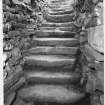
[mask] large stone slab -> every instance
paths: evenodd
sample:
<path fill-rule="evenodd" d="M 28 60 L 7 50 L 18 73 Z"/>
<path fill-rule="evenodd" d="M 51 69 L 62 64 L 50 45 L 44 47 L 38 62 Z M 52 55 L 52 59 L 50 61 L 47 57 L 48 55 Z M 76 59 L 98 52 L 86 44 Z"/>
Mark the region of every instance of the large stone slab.
<path fill-rule="evenodd" d="M 25 71 L 25 76 L 27 81 L 30 83 L 36 83 L 40 84 L 40 83 L 55 84 L 66 84 L 75 83 L 79 83 L 82 75 L 80 73 L 70 72 L 53 72 L 53 73 L 49 71 L 50 72 L 43 71 L 37 72 L 39 71 L 27 71 L 26 73 Z"/>
<path fill-rule="evenodd" d="M 61 23 L 66 22 L 71 22 L 75 19 L 73 19 L 75 15 L 73 14 L 59 15 L 55 15 L 43 14 L 43 18 L 47 21 L 49 22 L 53 22 L 57 23 L 56 22 L 60 23 L 63 22 Z"/>
<path fill-rule="evenodd" d="M 72 103 L 77 101 L 84 97 L 84 93 L 81 92 L 77 89 L 72 88 L 74 87 L 68 86 L 68 89 L 66 86 L 58 85 L 36 85 L 34 86 L 29 86 L 20 90 L 19 91 L 18 96 L 23 99 L 27 101 L 35 101 L 46 102 L 50 102 L 65 103 Z"/>
<path fill-rule="evenodd" d="M 79 54 L 79 47 L 50 47 L 46 46 L 48 47 L 41 46 L 37 46 L 39 47 L 34 47 L 29 49 L 29 50 L 24 51 L 24 54 L 52 54 L 56 55 L 54 54 L 58 55 L 62 54 L 65 55 L 75 55 Z"/>
<path fill-rule="evenodd" d="M 70 46 L 68 47 L 74 46 L 78 46 L 79 45 L 79 41 L 77 39 L 73 38 L 34 38 L 32 42 L 31 41 L 31 46 L 57 46 L 55 47 L 60 46 Z"/>

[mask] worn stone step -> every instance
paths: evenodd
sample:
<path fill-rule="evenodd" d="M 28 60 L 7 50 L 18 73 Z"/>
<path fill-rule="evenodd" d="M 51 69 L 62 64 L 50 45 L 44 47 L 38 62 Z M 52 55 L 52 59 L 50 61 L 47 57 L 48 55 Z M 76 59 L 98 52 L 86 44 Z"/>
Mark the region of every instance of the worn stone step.
<path fill-rule="evenodd" d="M 46 46 L 48 47 L 44 46 L 37 46 L 39 47 L 34 47 L 29 49 L 29 50 L 24 51 L 24 54 L 53 54 L 56 55 L 54 54 L 58 55 L 62 55 L 60 54 L 67 55 L 77 55 L 79 52 L 79 47 L 52 47 Z"/>
<path fill-rule="evenodd" d="M 54 30 L 37 30 L 35 34 L 36 37 L 68 37 L 66 38 L 70 37 L 68 38 L 72 37 L 75 37 L 76 35 L 76 33 L 74 32 L 66 31 L 62 31 L 58 29 Z"/>
<path fill-rule="evenodd" d="M 70 0 L 50 0 L 51 3 L 54 3 L 59 2 L 57 3 L 61 2 L 65 2 Z M 49 0 L 47 0 L 47 1 L 48 1 Z"/>
<path fill-rule="evenodd" d="M 54 9 L 58 10 L 61 9 L 65 8 L 66 9 L 70 9 L 68 8 L 72 9 L 70 8 L 74 9 L 73 8 L 74 1 L 70 2 L 71 1 L 68 1 L 64 2 L 55 2 L 57 3 L 46 2 L 47 6 L 53 10 Z"/>
<path fill-rule="evenodd" d="M 79 73 L 71 72 L 53 72 L 53 73 L 49 71 L 50 72 L 43 71 L 39 71 L 41 72 L 37 71 L 33 70 L 35 71 L 29 71 L 25 72 L 25 76 L 26 80 L 30 83 L 37 83 L 41 84 L 39 83 L 53 84 L 66 84 L 75 83 L 79 83 L 81 78 L 81 75 Z"/>
<path fill-rule="evenodd" d="M 66 5 L 60 5 L 56 4 L 58 5 L 48 5 L 47 9 L 51 9 L 53 11 L 59 12 L 65 10 L 73 10 L 73 6 L 69 5 L 70 4 Z M 45 7 L 45 9 L 46 9 L 46 8 Z"/>
<path fill-rule="evenodd" d="M 47 67 L 45 66 L 50 67 L 57 67 L 65 65 L 71 65 L 75 64 L 76 58 L 67 57 L 65 56 L 60 56 L 56 55 L 58 56 L 54 55 L 32 55 L 24 57 L 25 59 L 25 64 L 30 65 L 43 66 Z"/>
<path fill-rule="evenodd" d="M 43 14 L 43 18 L 48 22 L 56 22 L 54 23 L 58 22 L 58 23 L 71 22 L 75 20 L 73 19 L 75 15 L 76 14 L 72 14 L 58 15 L 53 15 L 47 14 Z"/>
<path fill-rule="evenodd" d="M 58 30 L 56 31 L 60 30 L 58 31 L 63 31 L 67 32 L 65 31 L 70 32 L 77 32 L 81 29 L 80 28 L 73 26 L 75 27 L 42 27 L 44 26 L 40 27 L 40 30 L 46 30 L 51 31 L 49 30 L 57 32 L 55 31 Z"/>
<path fill-rule="evenodd" d="M 83 98 L 85 95 L 84 93 L 79 91 L 78 89 L 74 89 L 74 87 L 70 86 L 67 87 L 62 85 L 36 85 L 34 86 L 29 86 L 19 90 L 18 95 L 18 96 L 24 100 L 29 101 L 33 102 L 32 101 L 46 102 L 50 102 L 65 103 L 72 103 L 77 101 Z"/>
<path fill-rule="evenodd" d="M 31 41 L 31 46 L 57 46 L 55 47 L 60 46 L 70 46 L 68 47 L 79 45 L 79 41 L 77 39 L 73 38 L 34 38 L 32 42 Z"/>
<path fill-rule="evenodd" d="M 73 0 L 50 0 L 49 3 L 52 4 L 60 4 L 58 3 L 67 4 L 74 4 L 76 2 Z M 49 0 L 47 0 L 47 1 L 48 1 Z"/>
<path fill-rule="evenodd" d="M 74 12 L 73 9 L 69 9 L 71 8 L 68 9 L 64 9 L 66 8 L 62 9 L 58 10 L 60 11 L 53 10 L 49 8 L 46 8 L 45 10 L 48 14 L 53 15 L 59 15 L 70 14 Z"/>
<path fill-rule="evenodd" d="M 79 28 L 81 26 L 77 26 L 74 22 L 70 22 L 60 23 L 56 23 L 44 21 L 43 23 L 42 21 L 42 27 L 78 27 Z"/>
<path fill-rule="evenodd" d="M 49 67 L 51 66 L 47 67 L 49 66 L 44 67 L 44 66 L 30 65 L 25 64 L 23 65 L 24 71 L 40 71 L 38 72 L 42 71 L 53 72 L 51 73 L 56 72 L 75 72 L 76 68 L 77 68 L 76 65 L 64 65 L 66 66 L 63 65 L 59 67 Z M 79 68 L 78 67 L 78 69 L 79 69 Z"/>
<path fill-rule="evenodd" d="M 74 3 L 74 0 L 69 1 L 71 0 L 45 0 L 45 3 L 50 4 L 69 4 L 67 3 L 72 4 Z"/>

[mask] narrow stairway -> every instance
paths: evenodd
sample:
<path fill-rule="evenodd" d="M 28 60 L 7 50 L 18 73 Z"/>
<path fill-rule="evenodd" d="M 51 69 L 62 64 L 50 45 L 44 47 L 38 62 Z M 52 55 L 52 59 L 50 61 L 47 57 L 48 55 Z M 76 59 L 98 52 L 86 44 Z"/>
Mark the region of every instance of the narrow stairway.
<path fill-rule="evenodd" d="M 73 103 L 80 100 L 81 99 L 85 96 L 85 94 L 80 83 L 82 76 L 82 71 L 79 60 L 80 58 L 80 49 L 79 51 L 80 44 L 79 40 L 77 38 L 80 27 L 75 25 L 74 23 L 74 19 L 75 13 L 74 13 L 72 4 L 73 4 L 75 0 L 45 0 L 44 3 L 48 6 L 43 8 L 43 12 L 42 16 L 43 18 L 42 25 L 36 33 L 31 43 L 31 48 L 25 51 L 24 50 L 24 55 L 25 63 L 23 67 L 24 69 L 24 74 L 27 82 L 26 86 L 19 90 L 18 95 L 21 98 L 26 101 L 33 102 L 37 101 L 42 102 L 47 102 L 68 103 Z"/>

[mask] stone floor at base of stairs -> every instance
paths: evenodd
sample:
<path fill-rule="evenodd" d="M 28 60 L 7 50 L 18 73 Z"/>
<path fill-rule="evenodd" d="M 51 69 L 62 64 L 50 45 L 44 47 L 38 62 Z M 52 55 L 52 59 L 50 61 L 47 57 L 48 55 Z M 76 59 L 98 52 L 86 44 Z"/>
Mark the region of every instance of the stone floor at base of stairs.
<path fill-rule="evenodd" d="M 90 95 L 88 94 L 87 93 L 86 97 L 85 97 L 81 100 L 75 103 L 69 103 L 65 104 L 67 103 L 63 104 L 55 103 L 56 102 L 52 103 L 54 102 L 47 103 L 39 102 L 26 102 L 22 100 L 19 98 L 18 98 L 15 100 L 14 101 L 12 104 L 13 105 L 91 105 L 90 102 Z"/>

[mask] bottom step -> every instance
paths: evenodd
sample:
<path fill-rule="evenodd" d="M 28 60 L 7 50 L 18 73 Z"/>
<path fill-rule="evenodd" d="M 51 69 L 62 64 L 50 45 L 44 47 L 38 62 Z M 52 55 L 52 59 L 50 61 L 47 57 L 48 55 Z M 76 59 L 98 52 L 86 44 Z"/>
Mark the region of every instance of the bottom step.
<path fill-rule="evenodd" d="M 68 85 L 68 87 L 61 85 L 34 85 L 36 86 L 32 86 L 24 88 L 19 91 L 18 96 L 26 101 L 31 101 L 29 102 L 33 101 L 46 102 L 50 102 L 65 103 L 72 103 L 77 101 L 81 99 L 85 96 L 85 94 L 80 92 L 78 89 L 74 89 L 72 86 L 72 89 L 70 85 L 70 88 Z"/>

